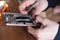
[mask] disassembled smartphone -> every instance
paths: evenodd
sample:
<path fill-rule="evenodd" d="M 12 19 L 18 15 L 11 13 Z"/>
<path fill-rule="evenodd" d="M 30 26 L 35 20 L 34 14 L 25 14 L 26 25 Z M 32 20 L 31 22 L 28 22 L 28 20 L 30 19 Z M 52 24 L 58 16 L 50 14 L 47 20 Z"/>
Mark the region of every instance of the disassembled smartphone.
<path fill-rule="evenodd" d="M 26 8 L 26 10 L 28 13 L 24 15 L 25 14 L 17 13 L 13 13 L 7 12 L 3 12 L 3 16 L 7 26 L 40 26 L 40 23 L 37 24 L 37 23 L 32 20 L 32 17 L 30 13 L 29 15 L 29 11 L 35 6 L 36 6 L 37 1 L 35 2 L 31 5 L 29 6 L 31 7 Z"/>
<path fill-rule="evenodd" d="M 4 12 L 3 15 L 5 21 L 7 26 L 36 26 L 36 23 L 33 21 L 31 16 L 26 14 L 27 15 L 19 14 L 21 13 L 16 13 Z"/>

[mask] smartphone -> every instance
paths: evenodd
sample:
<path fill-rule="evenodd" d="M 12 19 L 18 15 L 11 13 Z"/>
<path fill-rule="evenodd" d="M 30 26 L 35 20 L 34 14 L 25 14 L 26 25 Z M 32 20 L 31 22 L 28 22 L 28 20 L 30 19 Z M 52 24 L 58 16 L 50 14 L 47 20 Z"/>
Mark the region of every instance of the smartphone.
<path fill-rule="evenodd" d="M 25 15 L 24 15 L 20 13 L 16 13 L 4 12 L 3 15 L 3 17 L 7 26 L 36 26 L 36 22 L 33 21 L 31 16 L 27 14 Z"/>

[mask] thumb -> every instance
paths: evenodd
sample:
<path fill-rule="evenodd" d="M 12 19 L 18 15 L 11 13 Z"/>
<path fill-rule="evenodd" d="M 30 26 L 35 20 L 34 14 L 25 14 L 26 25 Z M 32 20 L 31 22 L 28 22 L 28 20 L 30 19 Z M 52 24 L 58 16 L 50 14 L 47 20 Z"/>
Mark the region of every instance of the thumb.
<path fill-rule="evenodd" d="M 37 30 L 31 27 L 27 27 L 28 32 L 34 36 L 34 37 L 38 37 L 36 36 Z"/>
<path fill-rule="evenodd" d="M 39 22 L 43 24 L 44 25 L 46 24 L 44 22 L 45 18 L 39 15 L 37 17 L 36 15 L 36 19 L 35 22 L 39 23 Z"/>
<path fill-rule="evenodd" d="M 27 27 L 28 32 L 32 34 L 34 34 L 35 29 L 29 26 L 30 27 Z"/>
<path fill-rule="evenodd" d="M 50 20 L 47 18 L 41 16 L 37 16 L 35 21 L 38 22 L 43 23 L 41 24 L 49 26 L 53 25 L 57 24 L 57 23 L 51 20 Z"/>
<path fill-rule="evenodd" d="M 37 37 L 36 34 L 37 34 L 37 30 L 29 26 L 30 27 L 27 27 L 28 32 L 31 34 L 35 37 Z"/>

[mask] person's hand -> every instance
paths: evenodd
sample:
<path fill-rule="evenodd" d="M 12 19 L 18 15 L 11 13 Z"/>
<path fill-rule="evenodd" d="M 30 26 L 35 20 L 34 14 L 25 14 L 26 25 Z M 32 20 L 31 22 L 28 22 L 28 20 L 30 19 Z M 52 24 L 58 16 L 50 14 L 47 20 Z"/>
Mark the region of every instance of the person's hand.
<path fill-rule="evenodd" d="M 33 35 L 37 40 L 54 40 L 55 37 L 58 31 L 59 25 L 59 24 L 46 18 L 39 16 L 36 17 L 36 22 L 39 22 L 43 24 L 39 29 L 35 29 L 31 27 L 32 26 L 27 27 L 29 33 Z"/>
<path fill-rule="evenodd" d="M 36 0 L 25 0 L 24 2 L 19 5 L 19 9 L 22 14 L 27 14 L 27 11 L 25 9 L 34 3 Z"/>
<path fill-rule="evenodd" d="M 37 40 L 53 40 L 55 37 L 58 31 L 58 24 L 52 21 L 47 19 L 40 16 L 37 16 L 36 21 L 36 22 L 40 22 L 44 25 L 41 26 L 41 28 L 37 29 L 32 28 L 31 26 L 29 27 L 28 28 L 28 32 L 32 34 L 33 36 L 37 38 Z M 35 6 L 35 9 L 37 9 L 33 12 L 36 12 L 32 14 L 34 15 L 34 14 L 38 15 L 44 10 L 47 8 L 48 4 L 46 0 L 42 0 L 38 1 L 38 6 Z M 33 4 L 36 0 L 27 0 L 23 2 L 19 7 L 19 9 L 22 14 L 27 14 L 27 11 L 25 10 L 26 8 L 27 7 Z"/>
<path fill-rule="evenodd" d="M 48 4 L 47 0 L 38 0 L 36 4 L 37 5 L 33 7 L 35 8 L 34 11 L 31 12 L 35 15 L 38 15 L 44 10 L 47 8 Z M 36 0 L 25 0 L 24 2 L 19 5 L 19 9 L 22 14 L 27 14 L 27 11 L 25 9 L 34 3 Z"/>

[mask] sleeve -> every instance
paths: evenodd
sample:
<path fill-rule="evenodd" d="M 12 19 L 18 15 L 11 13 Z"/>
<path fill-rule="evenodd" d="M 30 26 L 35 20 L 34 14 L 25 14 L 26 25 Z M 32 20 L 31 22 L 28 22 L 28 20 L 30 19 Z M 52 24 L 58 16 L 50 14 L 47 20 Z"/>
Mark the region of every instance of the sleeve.
<path fill-rule="evenodd" d="M 57 23 L 59 23 L 59 27 L 58 32 L 54 40 L 60 40 L 60 22 Z"/>

